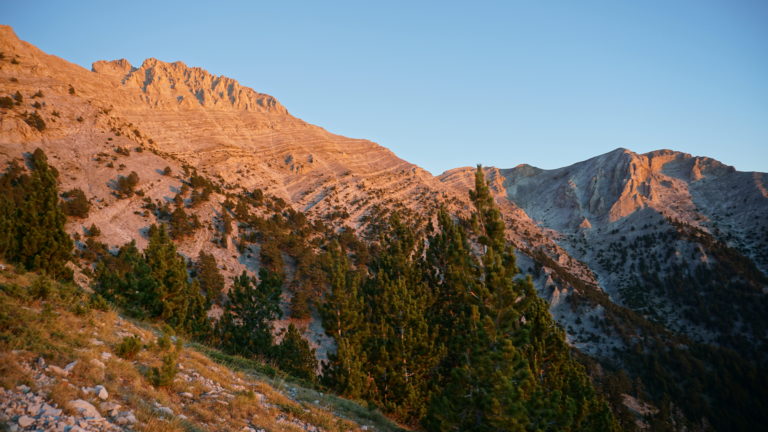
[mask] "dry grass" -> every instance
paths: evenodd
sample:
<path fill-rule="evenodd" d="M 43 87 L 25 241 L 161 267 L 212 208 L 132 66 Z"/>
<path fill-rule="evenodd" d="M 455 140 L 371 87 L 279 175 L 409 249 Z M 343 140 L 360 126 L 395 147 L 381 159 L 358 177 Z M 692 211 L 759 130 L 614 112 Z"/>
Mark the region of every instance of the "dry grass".
<path fill-rule="evenodd" d="M 151 414 L 144 420 L 144 423 L 138 430 L 145 432 L 186 432 L 186 429 L 181 421 L 176 419 L 171 419 L 171 420 L 159 418 Z"/>
<path fill-rule="evenodd" d="M 70 382 L 58 381 L 49 390 L 49 398 L 59 406 L 65 409 L 65 411 L 72 415 L 77 414 L 76 412 L 66 407 L 67 403 L 72 400 L 80 398 L 80 394 L 77 387 Z"/>
<path fill-rule="evenodd" d="M 78 362 L 70 372 L 70 379 L 77 382 L 89 382 L 100 383 L 105 381 L 105 370 L 91 364 L 91 360 L 98 358 L 93 353 L 88 352 L 82 354 L 78 360 Z"/>
<path fill-rule="evenodd" d="M 244 359 L 237 360 L 239 370 L 217 363 L 206 353 L 188 347 L 179 353 L 180 373 L 191 374 L 195 372 L 221 386 L 233 397 L 203 398 L 202 394 L 211 390 L 202 380 L 185 381 L 178 375 L 174 383 L 166 388 L 156 388 L 149 384 L 145 373 L 150 367 L 159 366 L 164 351 L 155 343 L 160 332 L 157 328 L 121 318 L 115 311 L 76 311 L 61 298 L 44 301 L 30 299 L 22 289 L 35 280 L 35 275 L 17 275 L 4 272 L 0 274 L 0 385 L 11 389 L 20 384 L 35 386 L 31 374 L 20 366 L 21 362 L 31 363 L 41 354 L 47 363 L 62 367 L 75 360 L 79 361 L 66 378 L 56 377 L 56 382 L 47 389 L 53 402 L 64 408 L 69 400 L 83 398 L 99 406 L 94 394 L 84 394 L 79 388 L 105 385 L 111 400 L 123 404 L 123 409 L 132 409 L 140 422 L 134 429 L 152 432 L 208 430 L 240 432 L 246 425 L 273 431 L 296 431 L 303 430 L 294 420 L 315 425 L 329 431 L 360 430 L 356 423 L 339 417 L 335 412 L 354 419 L 359 419 L 381 431 L 401 430 L 381 419 L 371 420 L 360 414 L 368 411 L 356 404 L 326 395 L 283 380 L 262 375 L 258 372 L 270 370 L 268 366 Z M 145 345 L 132 362 L 115 356 L 115 348 L 125 335 L 138 335 Z M 154 407 L 155 402 L 189 418 L 183 421 L 177 417 L 162 419 Z M 288 386 L 298 394 L 296 402 L 283 393 Z M 179 396 L 183 392 L 193 393 L 194 399 L 190 400 Z M 93 359 L 102 362 L 105 367 L 94 366 Z M 229 357 L 217 352 L 217 361 Z M 112 357 L 105 359 L 101 353 L 110 353 Z"/>
<path fill-rule="evenodd" d="M 0 386 L 7 389 L 11 389 L 23 384 L 29 386 L 33 386 L 34 382 L 29 372 L 24 370 L 20 364 L 20 360 L 23 360 L 22 356 L 18 356 L 8 352 L 0 352 Z"/>

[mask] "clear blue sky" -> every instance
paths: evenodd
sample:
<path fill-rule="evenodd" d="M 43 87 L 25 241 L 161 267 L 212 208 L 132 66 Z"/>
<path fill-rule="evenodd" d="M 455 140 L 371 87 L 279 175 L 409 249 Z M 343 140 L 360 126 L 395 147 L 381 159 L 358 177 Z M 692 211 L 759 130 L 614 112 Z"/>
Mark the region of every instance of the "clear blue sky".
<path fill-rule="evenodd" d="M 244 1 L 240 2 L 92 1 L 4 1 L 0 2 L 0 22 L 12 25 L 20 37 L 49 52 L 89 68 L 92 61 L 125 57 L 136 65 L 148 57 L 183 62 L 238 79 L 241 83 L 277 97 L 294 115 L 342 135 L 371 139 L 393 150 L 396 154 L 435 173 L 454 167 L 479 163 L 507 168 L 524 162 L 547 169 L 562 166 L 624 146 L 638 152 L 667 148 L 714 157 L 741 170 L 768 171 L 768 1 L 724 0 L 664 1 L 423 1 Z"/>

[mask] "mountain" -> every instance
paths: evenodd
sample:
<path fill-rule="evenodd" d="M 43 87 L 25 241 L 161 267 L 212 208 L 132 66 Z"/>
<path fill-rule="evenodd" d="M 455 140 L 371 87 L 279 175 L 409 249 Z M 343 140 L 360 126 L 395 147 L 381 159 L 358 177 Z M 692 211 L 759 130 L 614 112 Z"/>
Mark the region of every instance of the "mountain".
<path fill-rule="evenodd" d="M 310 304 L 321 294 L 313 279 L 320 262 L 304 260 L 317 248 L 316 238 L 350 232 L 375 245 L 378 239 L 371 234 L 395 212 L 415 227 L 437 225 L 437 211 L 443 207 L 455 218 L 469 217 L 474 207 L 468 192 L 475 187 L 475 168 L 456 168 L 436 177 L 372 141 L 339 136 L 294 117 L 273 97 L 240 85 L 236 80 L 180 63 L 148 59 L 136 68 L 126 60 L 96 61 L 90 71 L 47 53 L 17 38 L 10 26 L 0 26 L 0 96 L 10 105 L 0 108 L 0 163 L 5 164 L 41 148 L 59 172 L 60 191 L 82 190 L 91 207 L 84 217 L 69 217 L 66 227 L 80 254 L 74 269 L 77 282 L 87 288 L 96 277 L 87 258 L 93 256 L 90 227 L 98 227 L 97 241 L 113 252 L 130 240 L 143 249 L 148 245 L 148 226 L 161 222 L 171 226 L 177 248 L 192 264 L 203 251 L 214 257 L 228 289 L 243 271 L 253 276 L 272 259 L 285 278 L 278 329 L 296 323 L 324 361 L 336 348 L 316 310 L 299 318 L 295 299 L 308 295 Z M 550 313 L 564 328 L 569 343 L 581 353 L 595 380 L 607 388 L 613 385 L 614 406 L 629 406 L 639 425 L 649 426 L 642 414 L 653 411 L 678 428 L 720 428 L 742 414 L 724 402 L 716 413 L 708 409 L 723 398 L 713 383 L 729 363 L 740 367 L 719 386 L 734 384 L 737 394 L 753 395 L 744 377 L 768 361 L 768 218 L 768 177 L 763 173 L 744 173 L 712 159 L 666 150 L 642 154 L 619 149 L 567 167 L 547 171 L 524 164 L 510 169 L 484 167 L 484 174 L 507 229 L 506 238 L 516 248 L 517 266 L 530 275 L 539 295 L 549 302 Z M 705 386 L 703 400 L 686 401 L 687 393 Z M 132 172 L 138 183 L 127 192 L 123 187 Z M 258 230 L 243 221 L 253 215 L 260 217 Z M 758 412 L 754 399 L 744 410 Z M 355 251 L 354 241 L 344 244 Z"/>
<path fill-rule="evenodd" d="M 638 311 L 648 318 L 696 340 L 733 346 L 733 337 L 745 344 L 765 344 L 765 327 L 751 328 L 750 314 L 761 323 L 768 265 L 768 180 L 763 173 L 738 171 L 713 159 L 667 150 L 638 154 L 622 148 L 560 169 L 544 170 L 526 164 L 509 169 L 486 169 L 498 185 L 498 199 L 513 202 L 536 222 L 550 231 L 553 238 L 577 260 L 586 264 L 595 275 L 600 288 L 616 303 Z M 441 177 L 444 182 L 455 185 L 459 172 L 468 179 L 471 169 L 445 172 Z M 736 292 L 743 296 L 741 306 L 731 306 Z"/>
<path fill-rule="evenodd" d="M 397 157 L 391 151 L 370 141 L 339 136 L 291 116 L 275 98 L 244 88 L 230 78 L 212 75 L 202 69 L 148 58 L 138 69 L 125 60 L 94 62 L 91 72 L 45 52 L 17 38 L 9 26 L 0 26 L 0 51 L 19 64 L 5 62 L 0 72 L 4 92 L 10 95 L 18 91 L 28 96 L 43 91 L 41 114 L 48 125 L 43 133 L 28 125 L 21 115 L 4 115 L 0 120 L 3 161 L 39 147 L 45 150 L 67 175 L 62 177 L 62 189 L 81 188 L 96 205 L 87 218 L 68 225 L 71 233 L 93 224 L 99 226 L 104 243 L 115 245 L 134 239 L 142 248 L 147 238 L 136 235 L 148 225 L 142 198 L 122 199 L 115 196 L 113 184 L 118 176 L 137 172 L 144 197 L 156 201 L 170 200 L 182 187 L 180 180 L 161 174 L 166 166 L 181 174 L 184 166 L 239 190 L 260 190 L 283 200 L 289 207 L 338 227 L 363 230 L 369 221 L 397 209 L 425 219 L 442 206 L 457 214 L 467 214 L 471 206 L 467 193 L 445 185 L 426 171 Z M 517 229 L 508 233 L 519 244 L 544 250 L 573 273 L 590 279 L 590 272 L 550 239 L 520 210 L 508 205 L 507 214 L 529 234 Z M 257 263 L 249 268 L 242 263 L 252 263 L 231 245 L 225 250 L 212 250 L 227 276 L 234 276 L 245 268 L 255 272 Z M 192 238 L 181 242 L 180 249 L 188 256 L 194 256 L 215 238 L 215 228 L 207 225 Z M 212 220 L 225 197 L 214 193 L 210 202 L 195 210 L 201 220 Z M 150 150 L 142 152 L 115 153 L 117 148 Z M 33 100 L 27 99 L 23 110 L 32 110 Z"/>
<path fill-rule="evenodd" d="M 541 254 L 529 253 L 547 272 L 535 279 L 541 296 L 550 299 L 553 314 L 565 328 L 573 345 L 600 360 L 604 366 L 626 370 L 642 378 L 648 387 L 663 388 L 681 398 L 690 398 L 693 389 L 712 388 L 705 398 L 710 398 L 733 381 L 765 380 L 759 370 L 768 358 L 768 280 L 765 261 L 768 254 L 768 198 L 764 173 L 738 171 L 713 159 L 663 149 L 641 155 L 622 148 L 563 168 L 546 170 L 523 164 L 510 169 L 485 168 L 486 176 L 491 179 L 497 201 L 519 207 L 575 260 L 583 264 L 594 274 L 592 282 L 563 269 Z M 442 174 L 439 179 L 450 186 L 465 190 L 474 170 L 462 167 Z M 730 373 L 743 367 L 752 378 L 737 378 Z M 682 404 L 688 416 L 692 410 L 706 416 L 704 409 Z M 710 414 L 708 419 L 723 429 L 717 415 Z M 746 427 L 732 423 L 725 429 Z M 726 399 L 746 401 L 742 396 Z M 715 375 L 731 375 L 721 380 Z M 534 267 L 533 276 L 542 274 Z"/>

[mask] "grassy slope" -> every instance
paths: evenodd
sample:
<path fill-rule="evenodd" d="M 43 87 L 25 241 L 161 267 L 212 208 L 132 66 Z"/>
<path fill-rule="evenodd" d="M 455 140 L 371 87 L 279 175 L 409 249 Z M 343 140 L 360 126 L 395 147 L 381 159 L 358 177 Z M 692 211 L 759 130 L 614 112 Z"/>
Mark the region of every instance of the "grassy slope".
<path fill-rule="evenodd" d="M 99 310 L 88 307 L 87 295 L 75 287 L 52 283 L 43 298 L 38 293 L 40 285 L 35 274 L 19 274 L 0 270 L 0 386 L 10 390 L 23 383 L 63 408 L 69 400 L 83 398 L 99 406 L 94 395 L 85 395 L 80 388 L 104 385 L 110 394 L 110 399 L 133 411 L 140 422 L 133 430 L 146 431 L 221 430 L 241 431 L 246 426 L 269 431 L 296 431 L 314 427 L 329 431 L 360 430 L 363 424 L 368 430 L 387 431 L 402 430 L 384 417 L 353 402 L 303 386 L 280 373 L 267 375 L 270 367 L 251 360 L 229 356 L 199 344 L 186 344 L 179 356 L 180 370 L 171 386 L 164 388 L 154 388 L 146 377 L 147 369 L 160 365 L 164 351 L 155 344 L 160 331 L 158 326 L 148 323 L 136 323 L 123 318 L 113 310 Z M 27 365 L 33 364 L 41 355 L 49 365 L 63 366 L 77 360 L 77 364 L 66 378 L 50 374 L 55 380 L 42 388 Z M 129 361 L 115 355 L 115 347 L 129 334 L 140 337 L 144 346 L 135 358 Z M 154 403 L 170 408 L 176 415 L 163 418 L 154 407 Z M 105 368 L 95 367 L 94 360 L 102 361 Z M 184 391 L 195 395 L 192 399 L 181 396 Z M 107 360 L 103 353 L 112 354 Z"/>

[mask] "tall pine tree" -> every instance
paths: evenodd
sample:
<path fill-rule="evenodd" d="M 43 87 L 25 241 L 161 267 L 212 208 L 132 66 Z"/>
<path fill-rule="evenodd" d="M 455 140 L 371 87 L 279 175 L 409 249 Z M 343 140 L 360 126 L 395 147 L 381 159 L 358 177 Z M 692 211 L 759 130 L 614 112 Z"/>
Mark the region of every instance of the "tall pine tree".
<path fill-rule="evenodd" d="M 457 322 L 468 326 L 464 332 L 458 329 L 443 334 L 463 333 L 464 346 L 454 346 L 448 357 L 455 363 L 442 391 L 433 399 L 425 424 L 429 430 L 503 431 L 526 430 L 614 430 L 618 428 L 605 402 L 597 396 L 583 369 L 571 356 L 562 332 L 552 320 L 545 303 L 537 296 L 529 278 L 520 278 L 512 249 L 506 242 L 503 221 L 484 178 L 482 167 L 477 167 L 475 189 L 470 195 L 476 210 L 472 218 L 473 234 L 481 246 L 479 278 L 468 293 L 458 292 L 455 298 L 460 301 L 469 299 L 471 306 L 467 309 L 443 299 L 439 304 L 444 311 L 459 311 Z M 459 227 L 443 215 L 440 219 L 442 234 L 436 235 L 431 243 L 437 249 L 428 254 L 436 268 L 439 284 L 454 284 L 466 274 L 478 273 L 466 258 L 448 261 L 438 256 L 445 250 L 446 240 L 462 238 Z M 464 263 L 464 271 L 451 266 L 452 262 Z M 438 292 L 453 292 L 442 287 Z"/>
<path fill-rule="evenodd" d="M 368 360 L 362 347 L 363 341 L 367 333 L 366 312 L 361 290 L 361 276 L 359 272 L 351 268 L 350 258 L 337 242 L 332 242 L 324 258 L 324 266 L 328 276 L 330 286 L 320 309 L 324 327 L 327 334 L 335 339 L 337 347 L 336 352 L 329 354 L 329 361 L 325 366 L 323 377 L 326 382 L 341 394 L 351 398 L 367 398 L 370 392 L 372 380 L 366 371 Z"/>
<path fill-rule="evenodd" d="M 280 316 L 279 302 L 282 285 L 282 278 L 263 267 L 259 273 L 259 282 L 248 276 L 244 271 L 240 276 L 235 278 L 233 286 L 228 294 L 229 301 L 226 305 L 224 313 L 219 322 L 217 332 L 221 345 L 226 352 L 247 357 L 269 357 L 273 355 L 274 344 L 272 322 Z"/>
<path fill-rule="evenodd" d="M 9 261 L 18 263 L 29 271 L 41 270 L 58 279 L 70 279 L 73 273 L 64 265 L 71 259 L 72 241 L 64 229 L 66 218 L 61 209 L 58 196 L 58 171 L 49 165 L 45 153 L 39 148 L 32 153 L 30 160 L 30 175 L 23 174 L 21 168 L 13 162 L 0 180 L 0 234 L 3 238 L 0 242 L 0 251 Z"/>

